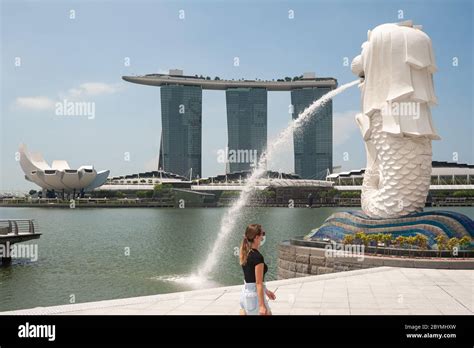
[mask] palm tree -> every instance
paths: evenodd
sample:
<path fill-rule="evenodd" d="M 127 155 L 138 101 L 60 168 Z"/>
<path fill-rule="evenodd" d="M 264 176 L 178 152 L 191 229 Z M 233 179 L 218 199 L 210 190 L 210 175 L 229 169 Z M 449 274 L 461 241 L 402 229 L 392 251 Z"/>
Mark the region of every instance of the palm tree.
<path fill-rule="evenodd" d="M 369 236 L 365 234 L 363 234 L 361 240 L 362 244 L 366 247 L 369 245 L 370 241 L 370 236 Z"/>
<path fill-rule="evenodd" d="M 362 244 L 362 241 L 365 235 L 365 233 L 361 231 L 356 233 L 355 234 L 356 243 L 358 244 Z"/>
<path fill-rule="evenodd" d="M 378 253 L 378 244 L 381 239 L 382 234 L 371 234 L 369 237 L 369 239 L 370 241 L 375 243 L 376 253 L 377 255 Z"/>
<path fill-rule="evenodd" d="M 415 239 L 415 243 L 420 249 L 425 250 L 427 249 L 428 243 L 428 239 L 425 235 L 419 234 L 418 234 L 414 237 Z"/>
<path fill-rule="evenodd" d="M 397 236 L 395 240 L 395 243 L 401 248 L 403 248 L 403 246 L 406 242 L 406 237 L 402 236 Z"/>
<path fill-rule="evenodd" d="M 384 239 L 384 235 L 383 233 L 379 233 L 376 235 L 377 241 L 377 243 L 383 243 Z"/>
<path fill-rule="evenodd" d="M 388 248 L 390 245 L 392 241 L 392 235 L 390 234 L 384 234 L 383 237 L 383 241 L 385 245 L 385 249 L 389 249 Z M 385 251 L 384 249 L 384 253 L 385 255 Z"/>
<path fill-rule="evenodd" d="M 343 239 L 343 244 L 350 244 L 348 245 L 353 244 L 354 240 L 354 236 L 350 234 L 346 234 Z"/>
<path fill-rule="evenodd" d="M 441 256 L 441 251 L 446 249 L 447 245 L 447 238 L 443 235 L 438 235 L 435 239 L 437 243 L 437 247 L 439 252 L 439 256 Z"/>
<path fill-rule="evenodd" d="M 413 248 L 416 244 L 416 237 L 414 236 L 409 236 L 411 237 L 407 237 L 407 243 L 408 243 L 410 247 L 409 256 L 412 255 L 412 250 Z"/>
<path fill-rule="evenodd" d="M 471 242 L 471 239 L 469 236 L 466 236 L 462 237 L 459 241 L 460 246 L 465 248 L 462 249 L 466 249 L 470 246 Z"/>
<path fill-rule="evenodd" d="M 448 251 L 449 249 L 452 253 L 454 252 L 454 248 L 459 247 L 459 239 L 455 237 L 452 238 L 451 237 L 447 243 Z"/>

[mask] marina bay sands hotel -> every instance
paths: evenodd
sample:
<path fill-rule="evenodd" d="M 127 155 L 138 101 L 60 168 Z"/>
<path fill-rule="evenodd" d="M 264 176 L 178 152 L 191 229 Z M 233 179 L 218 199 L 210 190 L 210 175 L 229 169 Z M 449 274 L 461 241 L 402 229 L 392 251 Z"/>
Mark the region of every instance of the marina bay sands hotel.
<path fill-rule="evenodd" d="M 218 77 L 186 76 L 182 70 L 170 70 L 168 74 L 151 74 L 140 76 L 123 76 L 124 81 L 145 85 L 161 87 L 161 104 L 162 126 L 159 160 L 159 167 L 163 170 L 184 176 L 201 177 L 202 139 L 202 90 L 225 90 L 226 94 L 228 153 L 234 155 L 233 159 L 228 155 L 226 166 L 226 173 L 250 170 L 253 163 L 247 159 L 235 161 L 235 154 L 255 153 L 257 161 L 267 144 L 267 91 L 291 91 L 290 111 L 294 119 L 313 102 L 332 89 L 337 88 L 337 80 L 333 78 L 316 78 L 314 73 L 306 73 L 298 77 L 268 81 L 256 80 L 222 80 Z M 332 149 L 333 139 L 332 102 L 329 102 L 317 112 L 305 126 L 303 130 L 293 134 L 295 173 L 306 179 L 325 179 L 328 169 L 332 172 Z"/>

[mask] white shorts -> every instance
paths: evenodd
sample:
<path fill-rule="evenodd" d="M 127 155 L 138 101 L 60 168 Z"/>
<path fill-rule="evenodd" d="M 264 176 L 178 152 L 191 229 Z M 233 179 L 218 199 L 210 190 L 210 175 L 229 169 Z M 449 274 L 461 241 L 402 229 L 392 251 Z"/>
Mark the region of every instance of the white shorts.
<path fill-rule="evenodd" d="M 259 307 L 257 290 L 256 283 L 245 283 L 242 289 L 240 300 L 240 307 L 245 311 L 246 315 L 259 315 Z M 264 302 L 268 312 L 270 312 L 270 308 L 268 304 L 267 298 L 264 292 Z M 266 287 L 264 283 L 264 291 L 265 293 Z"/>

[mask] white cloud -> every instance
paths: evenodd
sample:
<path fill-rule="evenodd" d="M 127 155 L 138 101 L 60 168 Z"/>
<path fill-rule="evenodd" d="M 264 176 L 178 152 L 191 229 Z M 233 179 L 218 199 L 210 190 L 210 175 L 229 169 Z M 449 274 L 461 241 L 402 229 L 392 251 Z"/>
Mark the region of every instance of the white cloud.
<path fill-rule="evenodd" d="M 96 96 L 106 94 L 114 94 L 120 90 L 120 84 L 110 84 L 99 82 L 87 82 L 80 85 L 79 87 L 70 89 L 67 94 L 66 98 L 78 98 L 90 96 Z"/>
<path fill-rule="evenodd" d="M 39 111 L 44 110 L 49 110 L 54 108 L 55 102 L 51 99 L 47 97 L 43 96 L 38 96 L 34 97 L 17 97 L 15 101 L 15 106 L 22 109 L 37 110 Z"/>
<path fill-rule="evenodd" d="M 48 97 L 44 96 L 17 97 L 13 105 L 17 108 L 40 111 L 54 109 L 57 102 L 61 102 L 65 99 L 70 100 L 76 100 L 89 97 L 93 97 L 101 95 L 112 94 L 119 92 L 122 88 L 122 84 L 110 84 L 99 82 L 86 82 L 75 88 L 71 88 L 66 92 L 59 92 L 57 100 L 54 100 Z"/>
<path fill-rule="evenodd" d="M 343 144 L 354 135 L 355 132 L 358 132 L 358 127 L 355 120 L 355 116 L 359 111 L 350 110 L 348 111 L 334 113 L 333 120 L 333 142 L 334 146 Z"/>

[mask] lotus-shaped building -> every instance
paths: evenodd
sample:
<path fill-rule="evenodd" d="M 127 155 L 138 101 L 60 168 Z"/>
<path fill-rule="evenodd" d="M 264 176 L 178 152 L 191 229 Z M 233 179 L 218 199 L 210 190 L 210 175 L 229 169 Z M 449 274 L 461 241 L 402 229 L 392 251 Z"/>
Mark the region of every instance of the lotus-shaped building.
<path fill-rule="evenodd" d="M 66 160 L 54 160 L 50 166 L 43 158 L 40 153 L 29 153 L 25 144 L 21 144 L 19 149 L 20 157 L 20 165 L 25 174 L 25 178 L 41 187 L 42 189 L 66 192 L 85 191 L 90 191 L 104 184 L 109 176 L 109 170 L 97 172 L 93 166 L 87 165 L 82 166 L 77 169 L 71 169 Z"/>

